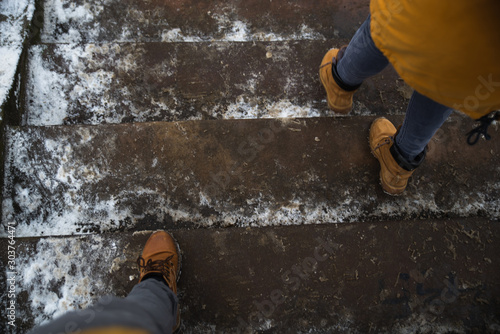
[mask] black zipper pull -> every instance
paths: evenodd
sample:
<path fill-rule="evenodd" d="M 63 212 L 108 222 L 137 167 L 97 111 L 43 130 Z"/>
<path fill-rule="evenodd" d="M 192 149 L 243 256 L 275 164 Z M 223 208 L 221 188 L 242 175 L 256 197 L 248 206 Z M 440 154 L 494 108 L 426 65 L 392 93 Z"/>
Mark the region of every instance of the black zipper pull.
<path fill-rule="evenodd" d="M 472 146 L 476 144 L 483 135 L 486 140 L 490 140 L 491 136 L 487 132 L 489 126 L 496 120 L 500 120 L 500 111 L 494 111 L 476 120 L 480 122 L 480 125 L 479 125 L 467 134 L 467 143 Z"/>

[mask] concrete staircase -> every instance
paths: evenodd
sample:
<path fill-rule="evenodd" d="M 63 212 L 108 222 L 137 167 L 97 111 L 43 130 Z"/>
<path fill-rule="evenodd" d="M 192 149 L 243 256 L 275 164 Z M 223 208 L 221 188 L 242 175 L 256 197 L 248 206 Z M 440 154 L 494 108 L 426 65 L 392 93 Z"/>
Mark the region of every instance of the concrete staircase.
<path fill-rule="evenodd" d="M 20 90 L 10 120 L 6 126 L 1 248 L 6 249 L 15 232 L 17 328 L 0 323 L 0 332 L 19 333 L 69 310 L 87 306 L 106 293 L 125 296 L 138 279 L 134 262 L 152 229 L 172 230 L 183 251 L 183 273 L 179 284 L 184 333 L 353 333 L 386 332 L 403 333 L 500 332 L 498 239 L 500 234 L 499 216 L 500 134 L 497 128 L 490 129 L 493 139 L 469 148 L 464 139 L 473 122 L 455 114 L 431 142 L 427 162 L 415 174 L 405 195 L 398 197 L 385 196 L 378 183 L 378 166 L 367 145 L 368 128 L 375 117 L 385 115 L 399 124 L 411 91 L 391 68 L 366 82 L 357 94 L 353 114 L 341 118 L 328 110 L 318 75 L 318 66 L 329 47 L 345 45 L 368 13 L 368 1 L 191 1 L 96 1 L 47 0 L 38 2 L 36 17 L 45 17 L 38 41 L 27 46 L 27 58 L 21 69 Z M 0 256 L 9 279 L 8 252 Z M 10 302 L 8 287 L 1 296 L 4 306 Z"/>

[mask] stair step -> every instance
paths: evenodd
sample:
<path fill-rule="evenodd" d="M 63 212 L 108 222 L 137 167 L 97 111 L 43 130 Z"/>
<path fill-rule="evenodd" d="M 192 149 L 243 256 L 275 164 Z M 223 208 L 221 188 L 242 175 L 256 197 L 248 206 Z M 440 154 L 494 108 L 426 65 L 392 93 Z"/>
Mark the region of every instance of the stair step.
<path fill-rule="evenodd" d="M 8 128 L 3 215 L 3 224 L 13 221 L 18 222 L 17 232 L 19 236 L 41 236 L 96 232 L 152 229 L 163 227 L 174 229 L 189 227 L 256 226 L 329 223 L 373 220 L 483 215 L 493 219 L 499 218 L 500 140 L 485 141 L 474 147 L 466 146 L 464 134 L 471 128 L 471 120 L 459 116 L 451 118 L 437 134 L 431 143 L 426 163 L 416 171 L 405 194 L 399 197 L 384 195 L 379 184 L 378 162 L 371 156 L 367 141 L 369 127 L 374 117 L 335 118 L 232 120 L 141 123 L 116 125 Z M 500 134 L 497 127 L 489 131 L 496 140 Z M 398 125 L 403 118 L 397 116 L 390 118 Z"/>
<path fill-rule="evenodd" d="M 500 290 L 499 252 L 500 224 L 482 218 L 441 220 L 426 220 L 284 227 L 176 230 L 174 236 L 180 244 L 183 260 L 179 288 L 183 333 L 249 333 L 253 332 L 292 333 L 406 333 L 495 332 L 499 330 L 498 301 Z M 106 294 L 126 296 L 138 279 L 136 261 L 149 234 L 143 232 L 52 238 L 16 239 L 17 263 L 17 312 L 24 315 L 16 320 L 18 334 L 35 325 L 75 308 L 84 308 Z M 7 321 L 1 321 L 0 332 L 7 333 Z M 0 252 L 1 261 L 7 264 L 7 252 Z M 0 239 L 1 249 L 7 249 L 7 239 Z M 7 305 L 7 294 L 3 294 L 3 305 Z"/>
<path fill-rule="evenodd" d="M 109 0 L 105 2 L 98 0 L 45 0 L 44 9 L 45 18 L 41 38 L 43 43 L 134 42 L 151 42 L 172 41 L 181 42 L 223 40 L 239 41 L 258 40 L 307 39 L 320 39 L 337 37 L 350 38 L 357 27 L 362 23 L 369 13 L 369 1 L 296 1 L 292 3 L 286 0 L 256 1 L 215 0 L 201 1 L 159 1 Z"/>
<path fill-rule="evenodd" d="M 186 43 L 146 43 L 63 45 L 36 45 L 31 47 L 28 63 L 29 68 L 26 82 L 25 125 L 93 124 L 162 121 L 179 121 L 193 119 L 267 118 L 328 116 L 332 114 L 326 103 L 326 95 L 319 80 L 318 69 L 325 52 L 333 46 L 341 45 L 338 40 L 313 41 Z M 356 94 L 353 115 L 401 114 L 406 108 L 411 91 L 398 77 L 395 71 L 389 67 L 380 75 L 368 80 Z"/>

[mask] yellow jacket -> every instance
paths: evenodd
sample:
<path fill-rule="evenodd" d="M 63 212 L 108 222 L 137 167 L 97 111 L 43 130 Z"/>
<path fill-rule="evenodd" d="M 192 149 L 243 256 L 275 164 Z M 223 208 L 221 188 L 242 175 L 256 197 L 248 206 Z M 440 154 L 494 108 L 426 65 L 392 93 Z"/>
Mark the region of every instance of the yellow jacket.
<path fill-rule="evenodd" d="M 442 104 L 463 112 L 476 119 L 500 108 L 500 0 L 372 0 L 370 5 L 372 37 L 376 46 L 384 53 L 401 77 L 418 92 Z"/>

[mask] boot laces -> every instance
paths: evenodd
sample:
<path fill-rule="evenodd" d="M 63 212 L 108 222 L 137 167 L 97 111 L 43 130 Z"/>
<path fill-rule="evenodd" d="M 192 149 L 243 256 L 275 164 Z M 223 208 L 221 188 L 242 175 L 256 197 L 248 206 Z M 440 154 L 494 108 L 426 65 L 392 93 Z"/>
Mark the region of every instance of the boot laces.
<path fill-rule="evenodd" d="M 375 147 L 372 151 L 372 153 L 374 152 L 381 147 L 385 145 L 389 145 L 389 144 L 393 143 L 394 139 L 392 136 L 390 136 L 386 138 Z"/>
<path fill-rule="evenodd" d="M 320 70 L 321 69 L 329 65 L 334 65 L 335 63 L 335 57 L 333 57 L 332 61 L 325 63 L 320 66 Z"/>
<path fill-rule="evenodd" d="M 144 273 L 153 272 L 161 272 L 170 287 L 171 279 L 170 274 L 174 266 L 173 262 L 171 261 L 174 255 L 170 255 L 170 256 L 163 260 L 157 260 L 153 261 L 150 259 L 146 262 L 144 258 L 141 255 L 137 260 L 137 264 L 141 272 L 146 272 Z"/>
<path fill-rule="evenodd" d="M 342 46 L 339 50 L 337 54 L 337 55 L 332 57 L 332 61 L 326 63 L 320 66 L 320 70 L 321 69 L 324 67 L 329 65 L 336 66 L 338 61 L 342 58 L 344 53 L 346 49 L 346 46 Z"/>

